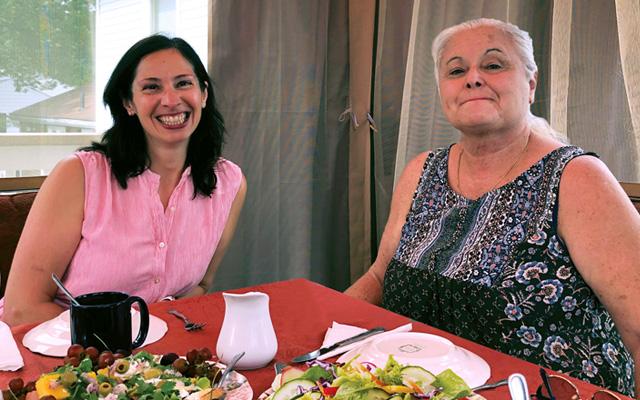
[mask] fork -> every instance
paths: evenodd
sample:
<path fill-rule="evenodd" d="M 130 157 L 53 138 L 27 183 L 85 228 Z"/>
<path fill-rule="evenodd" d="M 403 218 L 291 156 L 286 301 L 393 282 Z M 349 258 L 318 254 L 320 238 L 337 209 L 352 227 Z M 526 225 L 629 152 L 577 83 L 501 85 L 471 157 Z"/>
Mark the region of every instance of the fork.
<path fill-rule="evenodd" d="M 205 323 L 196 323 L 191 321 L 184 315 L 178 311 L 173 309 L 169 310 L 167 312 L 175 316 L 180 319 L 184 322 L 184 330 L 189 331 L 201 329 L 207 324 Z"/>
<path fill-rule="evenodd" d="M 494 383 L 488 383 L 472 388 L 471 391 L 474 392 L 490 389 L 493 389 L 508 384 L 508 379 L 504 379 Z"/>

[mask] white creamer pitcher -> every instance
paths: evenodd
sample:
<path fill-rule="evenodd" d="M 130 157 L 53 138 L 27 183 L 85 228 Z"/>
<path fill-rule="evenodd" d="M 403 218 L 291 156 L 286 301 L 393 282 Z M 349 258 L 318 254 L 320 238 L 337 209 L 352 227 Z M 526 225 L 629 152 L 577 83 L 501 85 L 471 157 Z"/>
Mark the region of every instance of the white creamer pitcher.
<path fill-rule="evenodd" d="M 219 359 L 226 364 L 238 353 L 244 351 L 245 355 L 237 362 L 236 369 L 254 369 L 264 367 L 273 359 L 277 351 L 278 344 L 270 316 L 269 307 L 269 298 L 267 294 L 259 292 L 250 292 L 243 294 L 222 293 L 225 301 L 225 315 L 217 343 L 216 350 Z"/>

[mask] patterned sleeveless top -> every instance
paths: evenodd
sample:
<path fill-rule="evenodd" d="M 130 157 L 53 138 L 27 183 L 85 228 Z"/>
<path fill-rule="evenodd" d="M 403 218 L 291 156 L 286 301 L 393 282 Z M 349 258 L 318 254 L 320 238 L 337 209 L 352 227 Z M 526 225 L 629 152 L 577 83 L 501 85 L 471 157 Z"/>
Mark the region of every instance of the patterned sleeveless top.
<path fill-rule="evenodd" d="M 385 273 L 382 302 L 385 308 L 514 356 L 632 396 L 634 392 L 633 361 L 608 313 L 576 269 L 567 249 L 557 233 L 559 184 L 564 167 L 573 158 L 586 153 L 573 145 L 553 150 L 513 181 L 474 200 L 470 200 L 454 192 L 448 183 L 447 172 L 449 149 L 440 149 L 428 156 L 395 254 Z"/>

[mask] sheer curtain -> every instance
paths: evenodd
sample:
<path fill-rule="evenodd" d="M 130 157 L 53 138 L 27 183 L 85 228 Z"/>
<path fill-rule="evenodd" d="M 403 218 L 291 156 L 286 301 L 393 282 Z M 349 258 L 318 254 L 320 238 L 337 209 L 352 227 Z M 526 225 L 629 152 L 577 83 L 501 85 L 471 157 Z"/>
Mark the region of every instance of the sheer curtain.
<path fill-rule="evenodd" d="M 392 146 L 393 137 L 397 135 L 394 164 L 391 168 L 388 162 L 375 165 L 376 189 L 383 186 L 382 193 L 391 193 L 393 184 L 388 179 L 390 170 L 396 180 L 409 160 L 422 151 L 447 146 L 457 140 L 459 134 L 445 119 L 440 108 L 430 51 L 433 38 L 444 28 L 472 18 L 486 17 L 502 19 L 514 23 L 531 34 L 534 44 L 536 61 L 539 68 L 538 87 L 532 113 L 548 119 L 554 128 L 567 136 L 569 142 L 598 153 L 620 181 L 640 182 L 640 70 L 636 67 L 640 61 L 640 32 L 637 23 L 640 19 L 640 2 L 633 0 L 606 1 L 596 0 L 587 2 L 566 0 L 551 1 L 477 0 L 414 0 L 410 23 L 407 15 L 402 16 L 405 23 L 410 24 L 405 79 L 396 85 L 403 85 L 401 112 L 397 115 L 398 129 L 391 125 L 380 132 Z M 388 203 L 380 201 L 376 206 L 378 221 L 385 221 L 388 214 Z M 381 143 L 373 149 L 378 153 L 388 155 L 392 150 Z M 385 92 L 385 83 L 374 92 Z M 378 42 L 385 42 L 386 31 Z"/>
<path fill-rule="evenodd" d="M 235 236 L 216 277 L 215 290 L 298 277 L 304 277 L 342 290 L 349 284 L 348 180 L 349 123 L 337 121 L 347 104 L 349 75 L 348 50 L 348 1 L 266 0 L 211 0 L 211 9 L 209 70 L 214 80 L 217 100 L 227 125 L 228 135 L 223 155 L 241 166 L 248 182 L 247 197 Z"/>
<path fill-rule="evenodd" d="M 640 139 L 639 110 L 640 92 L 638 87 L 640 72 L 637 67 L 640 60 L 638 23 L 640 16 L 638 1 L 586 1 L 555 1 L 553 17 L 553 31 L 560 34 L 553 36 L 552 45 L 553 50 L 552 65 L 552 93 L 558 98 L 552 97 L 550 121 L 555 129 L 566 133 L 570 142 L 597 153 L 620 181 L 640 181 Z"/>

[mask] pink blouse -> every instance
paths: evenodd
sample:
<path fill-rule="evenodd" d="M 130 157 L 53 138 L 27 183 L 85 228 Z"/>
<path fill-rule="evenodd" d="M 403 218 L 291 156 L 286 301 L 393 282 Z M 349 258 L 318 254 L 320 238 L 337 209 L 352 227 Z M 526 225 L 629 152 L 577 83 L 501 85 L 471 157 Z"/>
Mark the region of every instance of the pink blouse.
<path fill-rule="evenodd" d="M 127 180 L 128 187 L 124 191 L 118 184 L 111 172 L 110 164 L 104 155 L 98 152 L 77 152 L 76 156 L 83 162 L 85 177 L 84 219 L 81 230 L 81 240 L 62 280 L 66 287 L 76 295 L 100 291 L 122 291 L 142 297 L 148 303 L 156 302 L 166 296 L 179 296 L 185 294 L 202 280 L 220 239 L 242 179 L 241 168 L 228 160 L 220 159 L 215 168 L 217 183 L 211 197 L 198 196 L 193 200 L 194 187 L 190 175 L 190 168 L 186 169 L 171 196 L 165 211 L 158 194 L 160 176 L 148 169 L 140 175 Z M 62 293 L 58 292 L 55 302 L 68 308 L 68 301 Z"/>
<path fill-rule="evenodd" d="M 201 281 L 216 249 L 241 182 L 242 176 L 240 168 L 228 160 L 221 159 L 215 169 L 218 184 L 210 197 L 198 196 L 193 200 L 194 187 L 190 174 L 190 167 L 186 169 L 171 196 L 165 211 L 158 194 L 160 176 L 147 169 L 140 175 L 127 181 L 128 186 L 125 191 L 118 185 L 105 156 L 98 152 L 77 152 L 85 170 L 85 195 L 84 218 L 79 245 L 63 279 L 65 286 L 76 295 L 98 291 L 116 290 L 139 296 L 149 303 L 155 302 L 166 296 L 179 296 L 186 293 Z M 58 292 L 57 302 L 67 304 L 66 298 Z"/>

